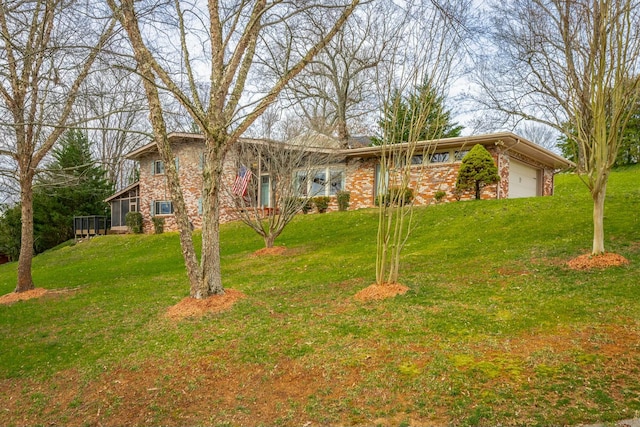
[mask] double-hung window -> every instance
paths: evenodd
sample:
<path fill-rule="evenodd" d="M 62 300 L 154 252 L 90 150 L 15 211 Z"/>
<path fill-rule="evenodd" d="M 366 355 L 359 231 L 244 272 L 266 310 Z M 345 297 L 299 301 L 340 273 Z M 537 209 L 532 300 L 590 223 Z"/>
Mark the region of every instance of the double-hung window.
<path fill-rule="evenodd" d="M 161 160 L 154 160 L 152 163 L 151 171 L 152 175 L 161 175 L 165 174 L 165 166 L 163 161 Z M 175 166 L 177 172 L 179 169 L 179 159 L 177 156 L 174 160 Z"/>
<path fill-rule="evenodd" d="M 327 170 L 324 169 L 313 172 L 313 177 L 310 184 L 310 195 L 315 197 L 316 196 L 324 196 L 326 191 L 326 185 L 327 181 L 326 176 L 326 171 Z"/>
<path fill-rule="evenodd" d="M 165 171 L 164 164 L 162 160 L 154 160 L 152 164 L 152 175 L 160 175 L 165 173 Z"/>
<path fill-rule="evenodd" d="M 343 190 L 344 178 L 344 170 L 331 170 L 330 168 L 329 172 L 330 176 L 329 187 L 329 195 L 332 196 L 337 194 L 338 192 Z"/>
<path fill-rule="evenodd" d="M 173 206 L 171 201 L 154 201 L 152 204 L 152 213 L 151 211 L 152 216 L 159 215 L 170 215 L 174 213 Z"/>
<path fill-rule="evenodd" d="M 295 184 L 295 190 L 299 196 L 307 196 L 308 192 L 307 175 L 307 171 L 296 171 L 294 180 Z"/>

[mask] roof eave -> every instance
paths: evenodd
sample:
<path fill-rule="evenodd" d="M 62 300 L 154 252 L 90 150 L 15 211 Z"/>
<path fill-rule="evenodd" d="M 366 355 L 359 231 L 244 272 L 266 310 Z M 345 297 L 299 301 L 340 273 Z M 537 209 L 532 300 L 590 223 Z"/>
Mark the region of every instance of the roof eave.
<path fill-rule="evenodd" d="M 140 184 L 138 180 L 136 182 L 119 191 L 103 201 L 107 203 L 125 193 L 131 190 Z"/>
<path fill-rule="evenodd" d="M 480 135 L 438 139 L 433 140 L 419 141 L 415 143 L 415 148 L 418 152 L 431 148 L 436 149 L 462 147 L 469 147 L 477 144 L 486 145 L 502 143 L 506 150 L 513 150 L 528 155 L 541 162 L 556 169 L 565 169 L 575 166 L 574 163 L 546 149 L 511 132 L 496 133 Z M 381 146 L 374 146 L 354 149 L 341 150 L 348 157 L 366 157 L 377 156 L 381 154 L 386 147 Z M 394 148 L 404 149 L 409 147 L 409 143 L 394 144 Z"/>

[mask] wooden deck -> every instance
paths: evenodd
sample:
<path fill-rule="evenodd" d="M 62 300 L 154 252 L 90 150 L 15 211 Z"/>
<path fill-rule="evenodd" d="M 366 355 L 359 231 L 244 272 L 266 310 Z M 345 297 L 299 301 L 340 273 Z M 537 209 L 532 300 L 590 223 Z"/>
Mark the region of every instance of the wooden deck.
<path fill-rule="evenodd" d="M 75 239 L 90 238 L 99 235 L 106 235 L 108 228 L 107 216 L 81 216 L 79 217 L 74 217 L 74 235 Z"/>

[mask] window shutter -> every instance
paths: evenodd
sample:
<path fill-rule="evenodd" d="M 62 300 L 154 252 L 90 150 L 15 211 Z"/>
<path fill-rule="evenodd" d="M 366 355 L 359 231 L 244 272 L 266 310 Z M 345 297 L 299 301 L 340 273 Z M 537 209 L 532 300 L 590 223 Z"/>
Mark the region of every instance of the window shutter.
<path fill-rule="evenodd" d="M 200 165 L 200 170 L 203 170 L 204 168 L 204 152 L 201 152 L 199 158 L 200 156 L 200 160 L 199 167 Z"/>
<path fill-rule="evenodd" d="M 202 215 L 203 211 L 202 198 L 199 198 L 198 201 L 198 214 L 201 215 Z"/>
<path fill-rule="evenodd" d="M 151 175 L 155 175 L 155 161 L 152 161 L 151 164 Z"/>
<path fill-rule="evenodd" d="M 177 157 L 175 157 L 175 164 L 176 172 L 178 172 L 179 168 L 179 158 Z"/>
<path fill-rule="evenodd" d="M 151 202 L 150 210 L 151 216 L 155 216 L 155 201 L 151 201 Z"/>

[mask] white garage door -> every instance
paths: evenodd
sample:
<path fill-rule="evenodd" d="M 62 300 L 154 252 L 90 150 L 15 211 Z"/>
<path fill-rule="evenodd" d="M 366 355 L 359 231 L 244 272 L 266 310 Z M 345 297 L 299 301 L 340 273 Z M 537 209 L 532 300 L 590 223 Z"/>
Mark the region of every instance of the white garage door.
<path fill-rule="evenodd" d="M 509 181 L 509 198 L 533 197 L 538 195 L 538 170 L 530 166 L 511 160 L 510 164 Z"/>

